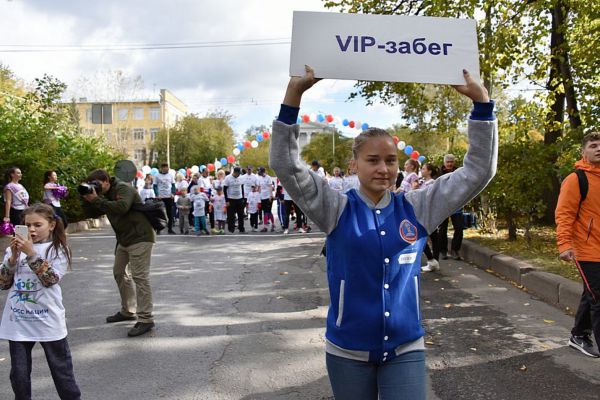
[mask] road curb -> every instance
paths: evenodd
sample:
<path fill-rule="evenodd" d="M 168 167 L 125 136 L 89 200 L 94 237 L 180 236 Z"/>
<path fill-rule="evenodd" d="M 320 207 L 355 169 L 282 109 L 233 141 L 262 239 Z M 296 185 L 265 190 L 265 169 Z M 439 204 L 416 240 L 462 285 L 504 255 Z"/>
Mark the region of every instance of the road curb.
<path fill-rule="evenodd" d="M 469 240 L 463 240 L 460 252 L 461 257 L 467 262 L 471 263 L 482 269 L 491 270 L 496 274 L 523 287 L 529 292 L 537 296 L 544 301 L 559 308 L 574 312 L 578 307 L 582 291 L 582 285 L 564 277 L 543 271 L 539 268 L 529 263 L 492 250 Z"/>

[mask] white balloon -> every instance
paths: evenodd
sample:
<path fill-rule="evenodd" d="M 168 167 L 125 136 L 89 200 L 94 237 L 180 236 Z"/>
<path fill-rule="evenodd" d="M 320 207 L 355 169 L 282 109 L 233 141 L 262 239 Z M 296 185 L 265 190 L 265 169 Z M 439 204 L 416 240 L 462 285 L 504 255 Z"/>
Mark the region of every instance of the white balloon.
<path fill-rule="evenodd" d="M 144 165 L 142 168 L 142 173 L 145 175 L 150 174 L 151 171 L 151 167 L 147 165 Z"/>
<path fill-rule="evenodd" d="M 222 166 L 221 162 L 219 161 L 215 161 L 214 164 L 216 170 L 220 169 Z"/>
<path fill-rule="evenodd" d="M 193 165 L 191 168 L 192 175 L 193 174 L 195 174 L 199 172 L 199 167 L 197 165 Z"/>
<path fill-rule="evenodd" d="M 169 169 L 169 171 L 168 171 L 171 176 L 173 176 L 173 178 L 175 177 L 177 172 L 173 169 Z"/>
<path fill-rule="evenodd" d="M 358 121 L 355 121 L 355 129 L 363 130 L 362 129 L 362 122 Z"/>
<path fill-rule="evenodd" d="M 254 140 L 251 143 L 251 147 L 253 148 L 257 148 L 259 144 L 258 141 Z"/>
<path fill-rule="evenodd" d="M 397 148 L 400 150 L 404 150 L 405 146 L 406 148 L 406 143 L 403 141 L 399 141 L 397 144 Z"/>
<path fill-rule="evenodd" d="M 237 156 L 238 155 L 240 154 L 240 151 L 237 147 L 233 149 L 232 153 Z"/>

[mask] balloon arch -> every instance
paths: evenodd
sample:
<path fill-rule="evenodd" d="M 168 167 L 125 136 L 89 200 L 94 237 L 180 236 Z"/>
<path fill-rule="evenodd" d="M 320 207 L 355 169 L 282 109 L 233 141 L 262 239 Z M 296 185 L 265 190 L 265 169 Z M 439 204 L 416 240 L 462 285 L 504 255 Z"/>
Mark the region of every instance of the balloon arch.
<path fill-rule="evenodd" d="M 239 155 L 246 149 L 251 148 L 257 148 L 261 142 L 269 139 L 271 133 L 267 131 L 263 131 L 255 134 L 254 140 L 246 140 L 242 142 L 238 142 L 233 149 L 230 155 L 224 156 L 219 159 L 215 159 L 214 162 L 200 165 L 194 165 L 188 168 L 181 168 L 177 171 L 170 169 L 171 174 L 179 173 L 186 176 L 207 170 L 211 172 L 215 171 L 229 164 L 235 164 Z M 303 123 L 316 122 L 328 124 L 337 123 L 341 124 L 342 126 L 363 131 L 369 129 L 369 124 L 351 119 L 337 117 L 330 114 L 304 114 L 298 117 L 297 124 Z M 404 152 L 409 157 L 423 163 L 426 158 L 410 145 L 400 140 L 397 136 L 393 136 L 394 142 L 399 150 Z M 141 170 L 137 171 L 137 176 L 140 178 L 148 174 L 155 175 L 159 173 L 158 168 L 152 168 L 148 165 L 144 165 Z"/>

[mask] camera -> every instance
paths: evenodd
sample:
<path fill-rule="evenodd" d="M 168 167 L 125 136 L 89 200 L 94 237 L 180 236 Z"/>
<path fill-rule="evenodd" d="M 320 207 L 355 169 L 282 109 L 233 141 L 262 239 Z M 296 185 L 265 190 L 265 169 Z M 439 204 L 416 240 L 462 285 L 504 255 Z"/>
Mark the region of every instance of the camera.
<path fill-rule="evenodd" d="M 94 191 L 98 194 L 102 194 L 102 186 L 101 182 L 97 180 L 95 180 L 88 182 L 84 182 L 79 185 L 77 189 L 79 194 L 82 196 L 85 195 L 90 194 Z"/>

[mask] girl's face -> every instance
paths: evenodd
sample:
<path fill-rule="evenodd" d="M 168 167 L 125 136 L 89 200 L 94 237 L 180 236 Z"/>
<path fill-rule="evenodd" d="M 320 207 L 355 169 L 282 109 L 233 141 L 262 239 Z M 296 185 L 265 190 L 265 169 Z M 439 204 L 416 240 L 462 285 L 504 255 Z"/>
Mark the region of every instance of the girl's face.
<path fill-rule="evenodd" d="M 368 139 L 361 147 L 353 167 L 356 169 L 361 186 L 361 189 L 368 193 L 379 195 L 383 193 L 389 187 L 394 184 L 398 171 L 398 166 L 397 149 L 391 137 L 378 136 Z"/>
<path fill-rule="evenodd" d="M 52 182 L 56 182 L 57 180 L 57 176 L 56 172 L 52 172 L 49 177 L 51 183 Z"/>
<path fill-rule="evenodd" d="M 414 168 L 412 164 L 407 160 L 404 165 L 404 170 L 407 172 L 414 172 Z"/>
<path fill-rule="evenodd" d="M 50 222 L 40 214 L 33 213 L 25 216 L 25 224 L 29 230 L 29 234 L 33 242 L 36 243 L 48 241 L 55 227 L 56 223 L 55 221 Z"/>
<path fill-rule="evenodd" d="M 422 175 L 427 178 L 430 178 L 431 176 L 431 172 L 427 166 L 423 166 L 421 170 Z"/>
<path fill-rule="evenodd" d="M 14 181 L 20 181 L 22 177 L 22 173 L 20 169 L 15 169 L 15 171 L 11 173 L 11 176 Z"/>

